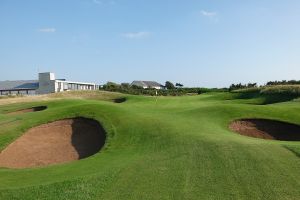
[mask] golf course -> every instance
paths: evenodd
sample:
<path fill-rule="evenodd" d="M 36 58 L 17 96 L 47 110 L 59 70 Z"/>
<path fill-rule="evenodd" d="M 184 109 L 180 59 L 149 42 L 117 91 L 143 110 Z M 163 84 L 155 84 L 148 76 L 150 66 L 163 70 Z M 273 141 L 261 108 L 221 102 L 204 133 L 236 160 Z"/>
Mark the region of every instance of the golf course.
<path fill-rule="evenodd" d="M 165 97 L 137 96 L 111 92 L 91 91 L 93 92 L 70 93 L 66 92 L 56 96 L 24 97 L 0 100 L 0 199 L 20 199 L 24 200 L 41 199 L 132 199 L 140 200 L 169 199 L 254 199 L 273 200 L 277 199 L 292 200 L 300 199 L 300 132 L 288 133 L 291 129 L 285 130 L 290 137 L 285 137 L 284 124 L 296 130 L 300 124 L 300 101 L 294 100 L 272 103 L 267 103 L 260 97 L 250 97 L 244 98 L 231 92 L 208 93 L 191 96 Z M 281 133 L 263 135 L 271 125 L 258 130 L 254 134 L 240 127 L 260 120 L 262 128 L 265 121 L 280 127 Z M 54 138 L 51 144 L 49 130 L 64 131 L 65 138 L 61 139 Z M 36 156 L 34 148 L 42 148 L 40 143 L 47 145 L 48 151 L 43 153 L 39 149 Z M 32 152 L 20 150 L 22 141 L 26 141 L 28 149 L 33 148 Z M 38 156 L 43 161 L 43 155 L 52 155 L 55 159 L 49 158 L 44 162 L 37 160 Z M 71 148 L 77 144 L 75 140 L 83 146 L 77 147 L 78 157 Z M 28 165 L 28 159 L 34 159 L 35 165 Z M 38 137 L 48 134 L 44 141 Z M 83 135 L 86 130 L 90 138 Z M 55 130 L 55 125 L 63 128 Z M 56 145 L 52 153 L 51 145 Z M 67 142 L 58 144 L 57 140 Z M 66 139 L 72 137 L 72 143 Z"/>

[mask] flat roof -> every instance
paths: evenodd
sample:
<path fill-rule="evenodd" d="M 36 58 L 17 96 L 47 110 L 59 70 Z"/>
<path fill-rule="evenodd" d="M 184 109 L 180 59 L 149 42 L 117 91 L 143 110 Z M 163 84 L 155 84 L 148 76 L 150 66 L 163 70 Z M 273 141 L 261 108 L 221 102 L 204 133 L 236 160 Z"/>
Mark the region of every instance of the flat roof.
<path fill-rule="evenodd" d="M 39 81 L 35 80 L 19 80 L 17 81 L 0 81 L 0 90 L 5 91 L 22 90 L 35 90 L 39 88 Z"/>

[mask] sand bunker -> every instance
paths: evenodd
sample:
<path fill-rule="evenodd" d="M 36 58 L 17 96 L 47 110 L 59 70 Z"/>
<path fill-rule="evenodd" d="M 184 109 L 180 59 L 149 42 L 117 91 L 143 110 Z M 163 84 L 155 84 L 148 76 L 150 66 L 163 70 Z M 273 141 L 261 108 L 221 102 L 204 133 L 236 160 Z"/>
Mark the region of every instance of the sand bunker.
<path fill-rule="evenodd" d="M 106 135 L 104 130 L 98 122 L 94 120 L 83 118 L 76 118 L 72 119 L 66 119 L 39 126 L 31 129 L 11 144 L 0 153 L 0 167 L 15 168 L 26 168 L 35 167 L 68 162 L 85 158 L 90 156 L 100 151 L 105 142 Z"/>
<path fill-rule="evenodd" d="M 29 109 L 24 109 L 13 112 L 7 113 L 10 114 L 19 114 L 31 112 L 35 112 L 42 111 L 48 108 L 46 107 L 48 106 L 36 106 L 38 107 L 27 108 Z"/>
<path fill-rule="evenodd" d="M 289 141 L 300 141 L 300 126 L 293 124 L 278 121 L 262 119 L 244 119 L 236 121 L 235 121 L 230 124 L 230 129 L 242 135 L 259 138 L 266 139 L 274 140 Z"/>
<path fill-rule="evenodd" d="M 118 98 L 113 100 L 115 101 L 113 102 L 118 103 L 122 103 L 126 102 L 127 99 L 125 98 Z"/>

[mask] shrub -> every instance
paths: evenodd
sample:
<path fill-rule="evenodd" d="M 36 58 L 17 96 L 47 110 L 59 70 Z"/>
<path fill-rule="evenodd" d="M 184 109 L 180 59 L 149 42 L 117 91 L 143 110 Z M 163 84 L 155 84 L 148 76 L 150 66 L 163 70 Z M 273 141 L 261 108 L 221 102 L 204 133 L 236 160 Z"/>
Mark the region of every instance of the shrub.
<path fill-rule="evenodd" d="M 166 81 L 165 86 L 168 90 L 173 89 L 175 89 L 175 87 L 173 83 L 169 81 Z"/>
<path fill-rule="evenodd" d="M 156 94 L 160 96 L 180 96 L 190 94 L 200 94 L 208 92 L 224 92 L 229 90 L 225 88 L 219 89 L 215 88 L 211 89 L 207 88 L 174 88 L 166 90 L 158 90 L 150 88 L 149 89 L 145 89 L 141 87 L 135 85 L 131 85 L 126 83 L 118 84 L 111 82 L 109 82 L 103 86 L 104 87 L 99 89 L 102 90 L 109 91 L 137 95 L 144 95 L 155 96 Z"/>

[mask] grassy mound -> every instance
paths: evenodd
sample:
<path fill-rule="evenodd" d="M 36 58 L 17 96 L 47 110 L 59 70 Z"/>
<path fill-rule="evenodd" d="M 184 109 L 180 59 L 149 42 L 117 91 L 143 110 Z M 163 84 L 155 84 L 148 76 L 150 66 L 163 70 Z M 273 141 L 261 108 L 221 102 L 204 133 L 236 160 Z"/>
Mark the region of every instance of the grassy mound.
<path fill-rule="evenodd" d="M 258 104 L 263 105 L 277 103 L 290 101 L 292 100 L 300 97 L 300 85 L 277 85 L 275 86 L 268 86 L 256 88 L 251 88 L 236 90 L 232 92 L 232 98 L 246 100 L 245 102 L 252 104 Z"/>
<path fill-rule="evenodd" d="M 43 105 L 47 105 L 48 109 L 41 112 L 35 112 L 11 116 L 1 114 L 11 110 L 32 106 L 41 105 L 41 101 L 12 104 L 0 106 L 0 148 L 2 150 L 32 127 L 52 121 L 80 116 L 100 121 L 107 133 L 107 142 L 101 151 L 93 156 L 76 162 L 34 169 L 24 169 L 16 170 L 1 168 L 0 173 L 0 199 L 124 199 L 265 199 L 300 199 L 300 161 L 299 157 L 300 149 L 300 142 L 278 141 L 271 141 L 241 136 L 229 130 L 228 124 L 236 119 L 263 118 L 284 121 L 300 125 L 300 105 L 296 101 L 264 106 L 259 106 L 247 103 L 247 101 L 257 101 L 257 99 L 235 99 L 231 93 L 208 93 L 197 96 L 169 97 L 160 97 L 126 96 L 127 102 L 118 104 L 112 101 L 123 96 L 105 99 L 101 97 L 86 98 L 67 98 L 61 97 L 42 101 Z"/>

